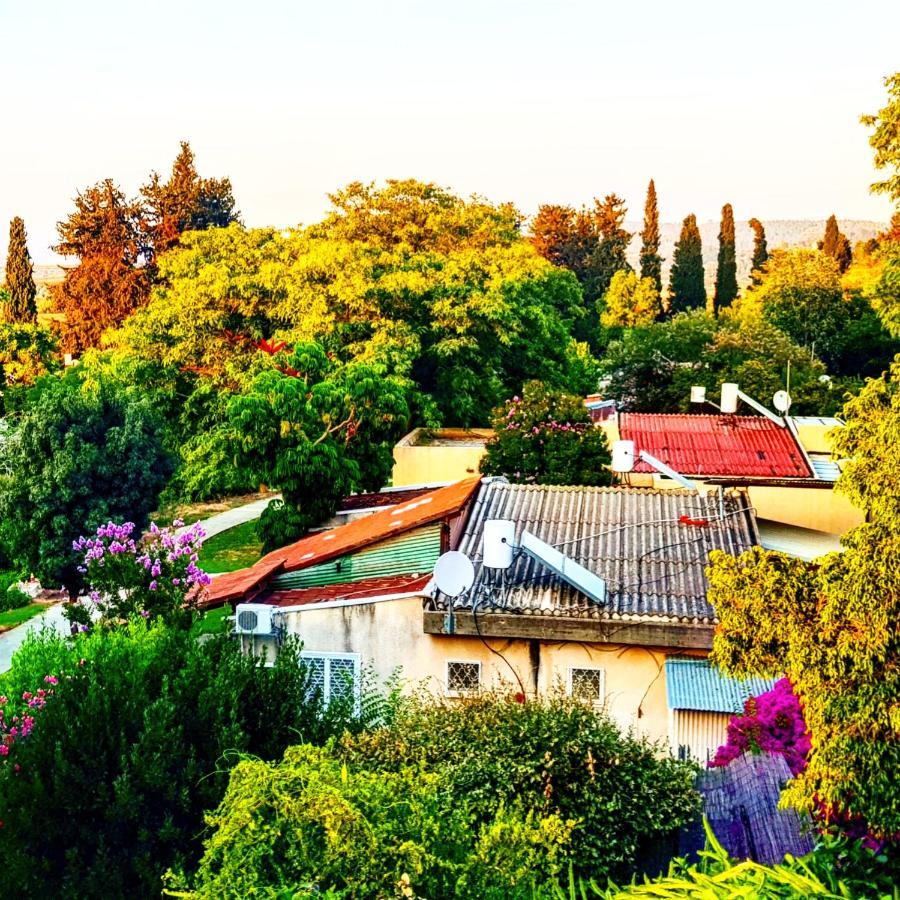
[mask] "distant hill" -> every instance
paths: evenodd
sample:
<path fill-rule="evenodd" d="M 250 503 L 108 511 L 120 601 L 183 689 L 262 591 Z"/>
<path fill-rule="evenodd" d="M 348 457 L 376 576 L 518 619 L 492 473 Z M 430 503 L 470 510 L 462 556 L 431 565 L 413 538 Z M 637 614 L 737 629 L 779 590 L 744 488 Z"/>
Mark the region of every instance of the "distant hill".
<path fill-rule="evenodd" d="M 35 283 L 39 285 L 49 285 L 61 282 L 64 277 L 64 269 L 60 266 L 56 264 L 43 264 L 35 263 L 33 267 Z M 0 260 L 0 283 L 3 279 L 3 272 L 5 272 L 5 259 Z"/>
<path fill-rule="evenodd" d="M 825 220 L 796 220 L 763 220 L 769 250 L 785 247 L 814 247 L 824 234 Z M 708 220 L 699 224 L 702 242 L 706 281 L 709 290 L 714 286 L 718 245 L 719 221 Z M 753 233 L 746 221 L 736 222 L 736 242 L 738 282 L 742 289 L 749 280 L 753 243 Z M 886 223 L 860 220 L 839 220 L 839 228 L 849 238 L 851 245 L 873 238 L 886 227 Z M 675 245 L 681 229 L 681 223 L 664 223 L 660 225 L 661 241 L 661 254 L 664 258 L 664 278 L 668 277 Z M 642 226 L 642 222 L 626 222 L 626 229 L 636 232 L 628 251 L 629 262 L 638 270 L 639 264 L 640 238 L 638 234 Z"/>

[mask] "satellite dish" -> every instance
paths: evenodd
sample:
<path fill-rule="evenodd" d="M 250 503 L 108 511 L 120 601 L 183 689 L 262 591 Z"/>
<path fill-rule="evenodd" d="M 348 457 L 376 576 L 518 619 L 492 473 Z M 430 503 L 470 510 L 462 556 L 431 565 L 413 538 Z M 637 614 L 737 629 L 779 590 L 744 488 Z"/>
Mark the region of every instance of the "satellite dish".
<path fill-rule="evenodd" d="M 784 415 L 786 415 L 790 408 L 792 400 L 786 390 L 778 390 L 773 397 L 773 405 L 778 411 Z"/>
<path fill-rule="evenodd" d="M 469 590 L 474 583 L 475 573 L 473 563 L 465 554 L 459 551 L 448 551 L 439 557 L 433 571 L 433 579 L 436 585 L 441 592 L 451 597 L 457 597 Z"/>

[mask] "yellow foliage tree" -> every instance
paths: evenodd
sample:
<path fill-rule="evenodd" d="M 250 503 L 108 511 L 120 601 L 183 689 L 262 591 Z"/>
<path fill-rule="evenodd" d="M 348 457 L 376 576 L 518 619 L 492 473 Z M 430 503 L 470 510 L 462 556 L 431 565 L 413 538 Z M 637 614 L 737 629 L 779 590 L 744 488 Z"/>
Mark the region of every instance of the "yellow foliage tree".
<path fill-rule="evenodd" d="M 613 275 L 609 288 L 604 297 L 605 308 L 601 315 L 601 322 L 606 328 L 621 327 L 641 327 L 646 326 L 661 318 L 663 313 L 661 298 L 654 279 L 649 277 L 640 278 L 632 271 L 620 270 Z"/>

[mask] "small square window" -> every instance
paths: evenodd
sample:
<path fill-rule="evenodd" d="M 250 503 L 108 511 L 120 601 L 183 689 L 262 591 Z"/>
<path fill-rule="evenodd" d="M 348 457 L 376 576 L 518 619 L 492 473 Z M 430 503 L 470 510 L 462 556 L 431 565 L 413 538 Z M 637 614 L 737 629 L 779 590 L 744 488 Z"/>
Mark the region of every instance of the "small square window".
<path fill-rule="evenodd" d="M 458 693 L 468 693 L 479 690 L 481 679 L 481 662 L 449 661 L 447 665 L 447 688 L 449 692 Z"/>
<path fill-rule="evenodd" d="M 299 655 L 309 674 L 310 692 L 320 695 L 326 705 L 334 700 L 354 698 L 358 701 L 360 673 L 360 658 L 358 654 L 327 653 L 303 652 Z"/>
<path fill-rule="evenodd" d="M 587 668 L 571 667 L 569 671 L 568 692 L 573 698 L 594 703 L 603 703 L 605 687 L 604 680 L 604 670 L 599 668 Z"/>

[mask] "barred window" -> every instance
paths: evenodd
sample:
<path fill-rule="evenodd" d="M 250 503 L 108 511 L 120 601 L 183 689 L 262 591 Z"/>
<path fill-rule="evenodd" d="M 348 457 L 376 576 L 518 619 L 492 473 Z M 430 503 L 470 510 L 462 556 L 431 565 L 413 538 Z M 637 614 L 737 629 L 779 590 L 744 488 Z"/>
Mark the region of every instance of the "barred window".
<path fill-rule="evenodd" d="M 360 658 L 358 654 L 305 652 L 301 652 L 301 658 L 309 673 L 311 693 L 318 693 L 326 704 L 334 700 L 341 700 L 358 697 Z"/>
<path fill-rule="evenodd" d="M 605 690 L 604 670 L 599 668 L 570 667 L 569 671 L 568 690 L 569 695 L 577 699 L 597 703 L 603 702 Z"/>
<path fill-rule="evenodd" d="M 480 688 L 481 678 L 481 662 L 447 661 L 447 691 L 457 693 L 467 693 L 476 691 Z"/>

